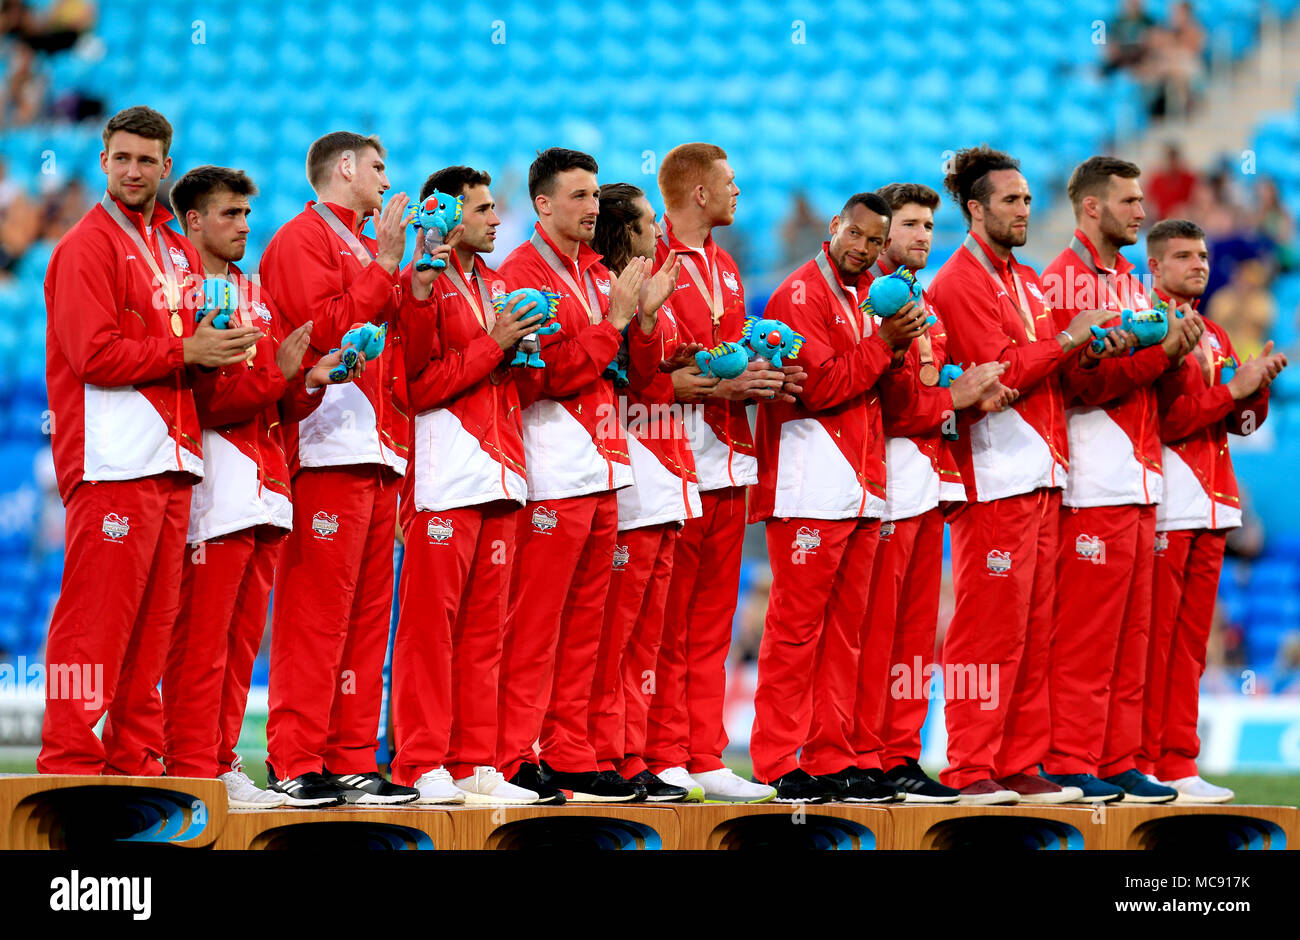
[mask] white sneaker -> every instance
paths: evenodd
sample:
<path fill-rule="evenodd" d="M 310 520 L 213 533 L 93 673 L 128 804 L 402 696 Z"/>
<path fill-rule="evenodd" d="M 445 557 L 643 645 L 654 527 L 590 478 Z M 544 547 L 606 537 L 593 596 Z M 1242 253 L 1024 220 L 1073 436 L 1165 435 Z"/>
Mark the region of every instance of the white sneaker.
<path fill-rule="evenodd" d="M 472 776 L 454 780 L 455 786 L 464 792 L 464 801 L 468 804 L 534 804 L 540 799 L 539 794 L 534 791 L 508 783 L 500 771 L 490 766 L 476 766 Z"/>
<path fill-rule="evenodd" d="M 1234 797 L 1234 793 L 1230 789 L 1211 784 L 1198 775 L 1194 775 L 1171 781 L 1162 781 L 1163 785 L 1171 787 L 1178 791 L 1178 797 L 1173 801 L 1177 803 L 1225 803 L 1231 801 Z"/>
<path fill-rule="evenodd" d="M 414 804 L 462 804 L 466 802 L 467 794 L 456 786 L 449 772 L 442 766 L 424 774 L 415 782 L 415 786 L 421 794 Z"/>
<path fill-rule="evenodd" d="M 776 799 L 777 791 L 769 785 L 746 781 L 727 768 L 723 768 L 716 770 L 693 774 L 693 778 L 704 788 L 704 802 L 745 803 L 765 803 Z"/>
<path fill-rule="evenodd" d="M 668 768 L 656 774 L 663 782 L 672 786 L 680 787 L 687 790 L 687 795 L 681 802 L 700 803 L 705 800 L 705 789 L 695 778 L 690 775 L 684 767 L 677 766 Z"/>
<path fill-rule="evenodd" d="M 283 805 L 287 797 L 281 793 L 260 789 L 254 783 L 242 770 L 233 770 L 217 776 L 226 786 L 228 797 L 228 803 L 231 808 L 248 809 L 268 809 Z"/>

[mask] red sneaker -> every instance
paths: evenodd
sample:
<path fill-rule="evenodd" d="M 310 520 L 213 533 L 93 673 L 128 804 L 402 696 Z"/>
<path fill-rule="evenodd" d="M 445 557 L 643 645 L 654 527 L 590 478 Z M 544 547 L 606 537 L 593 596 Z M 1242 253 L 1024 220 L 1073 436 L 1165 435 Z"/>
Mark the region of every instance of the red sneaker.
<path fill-rule="evenodd" d="M 1078 801 L 1083 795 L 1083 791 L 1077 787 L 1063 787 L 1045 779 L 1041 775 L 1021 773 L 1002 778 L 999 782 L 1001 786 L 1018 794 L 1021 802 L 1039 804 L 1056 804 Z"/>
<path fill-rule="evenodd" d="M 966 805 L 1006 805 L 1018 803 L 1020 797 L 1016 791 L 1005 788 L 994 780 L 990 778 L 973 783 L 960 789 L 958 803 Z"/>

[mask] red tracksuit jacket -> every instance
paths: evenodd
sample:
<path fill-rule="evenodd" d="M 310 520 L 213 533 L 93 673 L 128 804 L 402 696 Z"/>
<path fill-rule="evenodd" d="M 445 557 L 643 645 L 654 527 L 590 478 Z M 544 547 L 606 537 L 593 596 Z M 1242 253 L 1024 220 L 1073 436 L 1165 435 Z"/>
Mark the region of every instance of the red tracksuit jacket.
<path fill-rule="evenodd" d="M 1123 356 L 1106 359 L 1086 368 L 1081 365 L 1078 351 L 1064 363 L 1060 377 L 1067 407 L 1070 470 L 1062 504 L 1079 508 L 1112 505 L 1149 505 L 1160 501 L 1163 490 L 1159 432 L 1154 382 L 1172 363 L 1158 344 Z M 1107 326 L 1119 325 L 1121 309 L 1147 310 L 1152 306 L 1133 271 L 1134 265 L 1118 253 L 1114 270 L 1103 267 L 1093 244 L 1077 229 L 1070 244 L 1044 271 L 1045 298 L 1054 315 L 1057 330 L 1065 329 L 1077 313 L 1090 309 L 1112 309 L 1117 315 Z"/>
<path fill-rule="evenodd" d="M 971 232 L 936 275 L 929 292 L 946 317 L 949 359 L 962 363 L 1005 362 L 1010 366 L 1001 378 L 1002 385 L 1020 390 L 1020 398 L 1003 413 L 985 413 L 966 409 L 960 414 L 960 440 L 953 445 L 969 500 L 989 501 L 1029 492 L 1041 487 L 1064 487 L 1069 457 L 1062 396 L 1057 371 L 1065 354 L 1055 337 L 1058 330 L 1044 302 L 1042 288 L 1035 271 L 1012 258 L 1004 263 Z M 1035 333 L 1031 338 L 1017 298 L 1022 297 Z"/>
<path fill-rule="evenodd" d="M 271 296 L 254 284 L 232 262 L 228 276 L 239 292 L 239 325 L 257 327 L 268 336 L 258 342 L 253 361 L 215 370 L 212 383 L 196 395 L 199 419 L 203 429 L 204 478 L 194 487 L 187 541 L 194 544 L 264 523 L 291 530 L 292 526 L 291 492 L 282 423 L 293 425 L 314 411 L 323 398 L 324 388 L 310 393 L 305 386 L 305 368 L 291 381 L 287 381 L 276 362 L 276 352 L 286 333 Z M 304 364 L 315 358 L 308 352 Z"/>
<path fill-rule="evenodd" d="M 147 245 L 163 273 L 167 273 L 156 242 L 159 231 L 182 285 L 181 336 L 174 335 L 169 308 L 148 264 L 136 255 L 139 249 L 102 206 L 96 205 L 60 240 L 51 257 L 45 280 L 47 319 L 47 382 L 50 408 L 53 415 L 52 446 L 60 495 L 66 504 L 81 481 L 133 480 L 173 470 L 203 477 L 201 433 L 192 390 L 197 375 L 185 366 L 182 339 L 194 333 L 194 288 L 202 276 L 201 258 L 188 240 L 164 224 L 173 217 L 160 204 L 155 206 L 148 230 L 140 215 L 117 203 Z"/>
<path fill-rule="evenodd" d="M 672 250 L 683 260 L 683 270 L 671 301 L 682 343 L 701 343 L 708 349 L 722 342 L 738 342 L 745 322 L 744 293 L 737 266 L 731 256 L 709 236 L 702 252 L 689 247 L 675 237 L 671 220 L 665 216 L 662 236 L 656 246 L 656 263 L 661 265 Z M 687 432 L 696 464 L 700 490 L 705 491 L 757 483 L 757 459 L 745 402 L 708 397 L 701 408 L 688 412 Z"/>
<path fill-rule="evenodd" d="M 399 273 L 390 274 L 377 263 L 363 264 L 332 230 L 309 202 L 305 210 L 281 227 L 266 248 L 260 263 L 260 280 L 269 293 L 278 300 L 287 333 L 308 320 L 313 320 L 311 343 L 319 358 L 339 346 L 343 335 L 356 323 L 389 324 L 384 353 L 355 382 L 327 387 L 319 407 L 294 428 L 285 427 L 290 470 L 362 464 L 381 464 L 402 475 L 407 465 L 409 422 L 399 313 L 429 308 L 432 301 L 417 302 L 402 288 Z M 344 226 L 356 231 L 354 212 L 336 205 L 326 204 Z M 357 236 L 373 257 L 377 247 L 374 238 Z"/>
<path fill-rule="evenodd" d="M 764 317 L 781 320 L 806 339 L 795 361 L 809 374 L 796 403 L 776 401 L 759 405 L 757 431 L 759 481 L 750 491 L 749 522 L 774 518 L 850 519 L 860 517 L 880 518 L 885 508 L 886 472 L 880 398 L 887 389 L 905 398 L 911 377 L 904 367 L 892 368 L 892 351 L 858 308 L 858 294 L 868 288 L 872 276 L 864 273 L 855 284 L 844 284 L 828 256 L 825 242 L 821 253 L 788 276 L 770 297 Z"/>

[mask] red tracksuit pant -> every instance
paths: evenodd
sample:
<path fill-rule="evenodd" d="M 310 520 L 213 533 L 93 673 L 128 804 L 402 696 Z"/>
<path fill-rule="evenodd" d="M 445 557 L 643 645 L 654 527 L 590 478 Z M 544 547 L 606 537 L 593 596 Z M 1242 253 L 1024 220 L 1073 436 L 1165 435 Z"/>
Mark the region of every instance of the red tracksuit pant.
<path fill-rule="evenodd" d="M 1141 742 L 1142 707 L 1150 628 L 1155 506 L 1122 505 L 1062 510 L 1056 610 L 1054 621 L 1049 684 L 1052 722 L 1051 747 L 1043 767 L 1048 773 L 1111 776 L 1133 769 Z"/>
<path fill-rule="evenodd" d="M 1143 745 L 1137 768 L 1162 780 L 1175 780 L 1196 774 L 1200 743 L 1197 731 L 1200 680 L 1206 667 L 1206 656 L 1224 553 L 1226 532 L 1222 530 L 1179 530 L 1164 532 L 1168 545 L 1155 554 L 1152 623 L 1143 723 Z"/>
<path fill-rule="evenodd" d="M 694 773 L 723 769 L 722 755 L 728 744 L 724 721 L 727 660 L 738 599 L 746 507 L 745 487 L 732 487 L 701 492 L 702 514 L 698 519 L 688 520 L 678 536 L 664 622 L 664 632 L 656 673 L 657 691 L 650 710 L 645 751 L 646 764 L 656 772 L 679 765 Z"/>
<path fill-rule="evenodd" d="M 109 774 L 160 776 L 163 746 L 162 705 L 157 689 L 180 599 L 181 572 L 193 480 L 189 475 L 165 474 L 136 480 L 81 483 L 67 503 L 65 564 L 61 592 L 53 613 L 46 645 L 46 698 L 38 772 L 50 774 Z M 92 730 L 107 710 L 102 742 Z"/>
<path fill-rule="evenodd" d="M 871 570 L 879 534 L 879 519 L 846 520 L 772 519 L 767 522 L 766 533 L 773 580 L 760 650 L 751 747 L 755 778 L 769 783 L 799 767 L 814 775 L 834 773 L 853 765 L 855 757 L 853 743 L 859 676 L 859 654 L 865 627 Z"/>
<path fill-rule="evenodd" d="M 647 769 L 644 756 L 648 711 L 657 693 L 656 667 L 663 631 L 663 619 L 679 526 L 676 522 L 618 531 L 589 717 L 589 734 L 600 770 L 614 770 L 628 779 Z"/>
<path fill-rule="evenodd" d="M 1047 682 L 1058 549 L 1060 489 L 1042 489 L 993 501 L 968 503 L 950 516 L 956 606 L 944 643 L 945 714 L 949 765 L 940 777 L 945 785 L 959 789 L 981 780 L 1036 772 L 1050 745 L 1050 718 Z"/>
<path fill-rule="evenodd" d="M 939 507 L 916 516 L 883 524 L 872 571 L 867 632 L 862 649 L 854 744 L 857 755 L 856 766 L 863 769 L 890 769 L 910 759 L 919 759 L 922 729 L 928 708 L 929 673 L 924 671 L 934 658 L 943 560 L 942 556 L 944 517 Z"/>
<path fill-rule="evenodd" d="M 589 739 L 588 717 L 604 618 L 617 525 L 617 498 L 613 491 L 565 499 L 529 502 L 518 517 L 516 562 L 501 663 L 497 767 L 509 780 L 524 762 L 534 762 L 533 743 L 540 740 L 540 755 L 554 771 L 583 772 L 596 770 L 596 755 Z"/>
<path fill-rule="evenodd" d="M 499 670 L 516 540 L 518 503 L 505 501 L 440 511 L 414 511 L 408 499 L 400 507 L 406 543 L 400 582 L 400 612 L 392 659 L 394 734 L 397 746 L 392 765 L 393 781 L 410 786 L 424 773 L 444 765 L 456 780 L 472 775 L 475 766 L 494 766 L 496 757 Z"/>
<path fill-rule="evenodd" d="M 300 471 L 293 480 L 294 527 L 284 546 L 275 584 L 267 730 L 269 762 L 280 780 L 324 769 L 338 774 L 374 772 L 382 691 L 382 668 L 387 645 L 393 592 L 393 546 L 400 479 L 383 467 L 362 465 Z"/>
<path fill-rule="evenodd" d="M 273 577 L 285 533 L 281 528 L 263 526 L 237 531 L 189 548 L 183 568 L 180 612 L 173 632 L 162 683 L 166 765 L 168 776 L 213 777 L 231 770 L 246 708 L 254 663 L 265 630 Z"/>

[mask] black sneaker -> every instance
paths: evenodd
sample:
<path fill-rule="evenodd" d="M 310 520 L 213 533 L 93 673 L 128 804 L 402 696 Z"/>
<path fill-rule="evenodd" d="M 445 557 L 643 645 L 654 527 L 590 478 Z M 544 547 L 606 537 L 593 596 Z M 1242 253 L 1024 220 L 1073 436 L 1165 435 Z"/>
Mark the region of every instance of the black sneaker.
<path fill-rule="evenodd" d="M 268 761 L 267 768 L 268 789 L 286 795 L 285 806 L 304 808 L 320 808 L 341 805 L 346 802 L 343 789 L 326 779 L 322 774 L 315 772 L 306 773 L 284 781 L 279 781 Z"/>
<path fill-rule="evenodd" d="M 542 769 L 548 783 L 562 791 L 567 791 L 572 794 L 570 799 L 581 802 L 633 802 L 636 798 L 637 792 L 635 787 L 616 773 L 611 771 L 566 772 L 556 771 L 543 762 Z"/>
<path fill-rule="evenodd" d="M 883 779 L 883 775 L 876 779 L 871 772 L 854 767 L 850 767 L 836 773 L 816 777 L 830 792 L 830 799 L 835 802 L 858 803 L 883 803 L 894 802 L 898 797 L 897 787 Z"/>
<path fill-rule="evenodd" d="M 365 805 L 394 805 L 414 802 L 421 796 L 418 788 L 395 785 L 376 772 L 345 774 L 331 774 L 326 768 L 325 775 L 327 780 L 342 789 L 345 800 L 350 804 Z"/>
<path fill-rule="evenodd" d="M 768 783 L 777 790 L 774 802 L 783 802 L 824 803 L 830 800 L 833 792 L 831 788 L 819 779 L 810 775 L 801 769 L 796 769 Z"/>
<path fill-rule="evenodd" d="M 647 769 L 629 779 L 628 783 L 637 789 L 638 794 L 642 794 L 637 801 L 658 802 L 678 802 L 683 800 L 690 792 L 685 788 L 668 784 Z"/>
<path fill-rule="evenodd" d="M 959 791 L 945 786 L 929 777 L 915 759 L 908 759 L 905 763 L 897 766 L 884 773 L 884 779 L 894 784 L 903 796 L 904 802 L 919 803 L 956 803 L 960 796 Z"/>
<path fill-rule="evenodd" d="M 513 785 L 538 793 L 539 798 L 534 805 L 561 805 L 566 802 L 565 797 L 558 788 L 550 784 L 538 765 L 530 762 L 524 762 L 516 773 L 507 781 Z"/>

